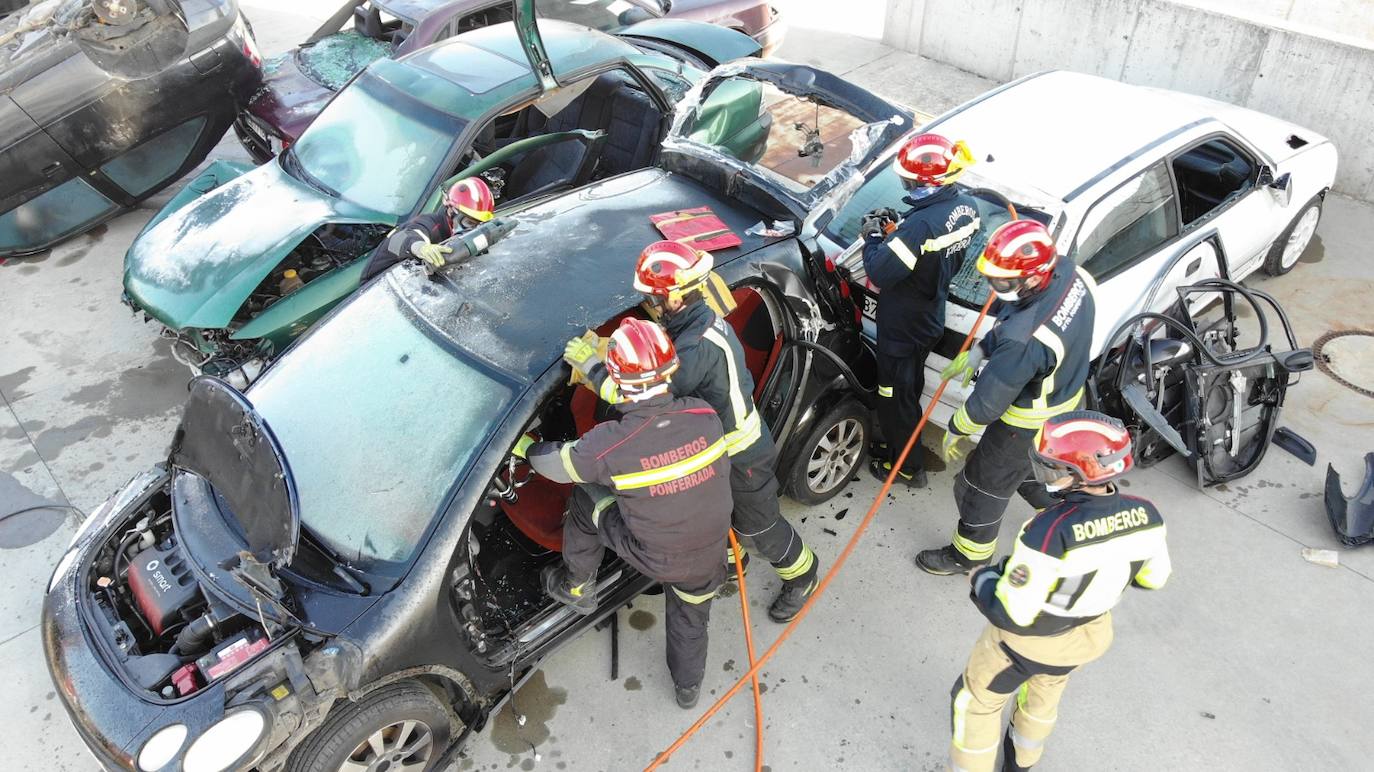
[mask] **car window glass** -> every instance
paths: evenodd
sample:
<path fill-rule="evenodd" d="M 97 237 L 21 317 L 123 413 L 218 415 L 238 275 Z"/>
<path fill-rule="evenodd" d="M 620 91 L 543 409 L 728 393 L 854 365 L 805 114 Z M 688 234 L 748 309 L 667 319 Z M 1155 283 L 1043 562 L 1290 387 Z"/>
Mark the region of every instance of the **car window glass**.
<path fill-rule="evenodd" d="M 536 17 L 562 20 L 605 31 L 636 23 L 654 17 L 647 10 L 627 0 L 535 0 Z"/>
<path fill-rule="evenodd" d="M 713 147 L 721 153 L 769 171 L 792 189 L 805 192 L 848 158 L 854 150 L 849 136 L 864 122 L 844 111 L 785 93 L 772 84 L 744 77 L 722 79 L 705 98 L 681 132 L 690 139 Z"/>
<path fill-rule="evenodd" d="M 318 327 L 276 363 L 249 390 L 248 397 L 277 436 L 297 484 L 302 523 L 333 550 L 360 563 L 363 568 L 387 573 L 395 566 L 409 561 L 452 485 L 476 457 L 505 412 L 512 390 L 420 331 L 389 288 L 377 286 L 359 295 L 327 324 Z"/>
<path fill-rule="evenodd" d="M 384 214 L 403 216 L 410 212 L 436 175 L 449 150 L 465 125 L 461 119 L 427 108 L 414 99 L 387 86 L 369 72 L 331 101 L 289 151 L 309 176 L 344 199 Z"/>
<path fill-rule="evenodd" d="M 691 84 L 685 79 L 675 73 L 654 67 L 640 67 L 654 79 L 671 102 L 676 103 L 681 100 L 690 88 Z"/>
<path fill-rule="evenodd" d="M 1076 260 L 1098 281 L 1103 281 L 1129 266 L 1137 259 L 1150 253 L 1178 234 L 1178 219 L 1172 185 L 1166 165 L 1162 162 L 1151 167 L 1106 195 L 1090 209 L 1081 226 L 1073 253 Z"/>
<path fill-rule="evenodd" d="M 206 122 L 204 115 L 185 122 L 135 147 L 103 165 L 100 171 L 131 195 L 140 196 L 168 179 L 178 172 L 191 153 L 200 137 Z"/>
<path fill-rule="evenodd" d="M 1180 213 L 1185 227 L 1193 225 L 1237 198 L 1253 187 L 1256 167 L 1246 154 L 1232 143 L 1220 138 L 1214 138 L 1191 148 L 1175 157 L 1172 163 L 1174 174 L 1178 184 Z"/>
<path fill-rule="evenodd" d="M 889 164 L 884 166 L 860 187 L 849 201 L 836 215 L 826 227 L 825 232 L 834 241 L 842 246 L 848 246 L 858 239 L 863 216 L 874 209 L 888 207 L 903 211 L 906 207 L 901 202 L 906 192 L 900 180 Z"/>
<path fill-rule="evenodd" d="M 296 62 L 301 72 L 314 82 L 334 91 L 341 89 L 359 72 L 374 62 L 390 55 L 391 47 L 388 42 L 368 37 L 354 30 L 348 30 L 323 38 L 313 44 L 301 47 L 296 53 Z M 267 68 L 283 66 L 269 61 Z"/>

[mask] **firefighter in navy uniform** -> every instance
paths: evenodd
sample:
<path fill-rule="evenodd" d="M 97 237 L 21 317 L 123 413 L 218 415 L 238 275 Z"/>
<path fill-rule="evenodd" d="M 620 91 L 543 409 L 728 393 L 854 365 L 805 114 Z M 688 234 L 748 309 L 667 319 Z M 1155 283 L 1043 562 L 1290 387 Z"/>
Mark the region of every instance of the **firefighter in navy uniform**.
<path fill-rule="evenodd" d="M 1006 704 L 1016 694 L 1016 709 L 1003 743 L 1003 770 L 1026 770 L 1038 761 L 1056 720 L 1059 701 L 1071 671 L 1103 655 L 1114 639 L 1110 612 L 1128 586 L 1158 590 L 1171 575 L 1164 522 L 1151 502 L 1119 493 L 1113 482 L 1132 468 L 1130 435 L 1119 421 L 1093 411 L 1072 411 L 1049 419 L 1031 456 L 1037 478 L 1062 498 L 1024 523 L 1012 552 L 1000 568 L 984 567 L 971 574 L 971 600 L 990 622 L 976 643 L 965 670 L 954 686 L 951 756 L 954 770 L 973 772 L 993 770 Z"/>
<path fill-rule="evenodd" d="M 1051 235 L 1040 222 L 1024 219 L 1007 222 L 994 231 L 976 265 L 998 297 L 992 308 L 997 323 L 987 335 L 943 369 L 942 378 L 962 377 L 965 385 L 984 361 L 973 391 L 951 419 L 941 449 L 947 462 L 961 458 L 970 435 L 984 431 L 953 484 L 959 519 L 951 545 L 919 552 L 915 562 L 925 571 L 938 575 L 961 574 L 988 561 L 994 555 L 1000 522 L 1013 492 L 1018 492 L 1038 510 L 1053 502 L 1041 486 L 1028 479 L 1031 465 L 1027 454 L 1045 421 L 1079 406 L 1090 365 L 1094 320 L 1093 279 L 1069 259 L 1058 257 Z"/>
<path fill-rule="evenodd" d="M 878 418 L 887 452 L 875 452 L 869 468 L 874 476 L 885 481 L 895 457 L 919 421 L 926 358 L 943 333 L 948 287 L 963 263 L 966 248 L 981 225 L 974 199 L 952 184 L 974 160 L 965 146 L 935 134 L 920 134 L 902 145 L 892 165 L 909 195 L 902 200 L 911 208 L 891 227 L 896 217 L 892 209 L 875 210 L 865 217 L 861 227 L 864 239 L 863 262 L 868 279 L 881 290 L 877 311 Z M 927 479 L 918 447 L 907 458 L 896 480 L 914 488 L 925 487 Z"/>
<path fill-rule="evenodd" d="M 665 585 L 667 660 L 680 707 L 695 706 L 704 674 L 710 601 L 725 577 L 721 556 L 728 540 L 731 505 L 728 458 L 721 420 L 704 400 L 671 395 L 668 384 L 680 364 L 671 341 L 657 324 L 639 319 L 625 319 L 612 336 L 605 366 L 625 400 L 619 405 L 620 419 L 599 424 L 573 443 L 535 443 L 527 436 L 517 445 L 516 454 L 525 456 L 536 472 L 554 481 L 577 484 L 564 525 L 562 561 L 546 567 L 541 575 L 546 593 L 585 615 L 597 609 L 595 577 L 608 546 L 630 566 Z"/>
<path fill-rule="evenodd" d="M 753 401 L 754 383 L 735 331 L 705 302 L 704 295 L 713 263 L 711 255 L 674 241 L 660 241 L 645 247 L 637 263 L 633 286 L 661 311 L 664 324 L 675 345 L 681 364 L 670 385 L 674 395 L 701 397 L 721 416 L 731 463 L 730 480 L 733 499 L 733 528 L 738 535 L 751 541 L 751 548 L 771 563 L 784 583 L 769 609 L 769 618 L 780 623 L 792 620 L 817 587 L 819 568 L 816 556 L 780 511 L 774 466 L 777 454 L 771 434 Z M 590 343 L 583 339 L 571 340 L 564 356 L 604 401 L 614 404 L 620 400 L 616 385 L 598 361 Z"/>
<path fill-rule="evenodd" d="M 454 235 L 491 220 L 494 212 L 494 198 L 486 182 L 478 177 L 460 179 L 450 187 L 445 196 L 444 205 L 440 211 L 419 215 L 395 227 L 372 252 L 362 275 L 362 282 L 367 281 L 404 259 L 415 257 L 436 268 L 445 266 L 445 256 L 454 251 L 441 243 Z"/>

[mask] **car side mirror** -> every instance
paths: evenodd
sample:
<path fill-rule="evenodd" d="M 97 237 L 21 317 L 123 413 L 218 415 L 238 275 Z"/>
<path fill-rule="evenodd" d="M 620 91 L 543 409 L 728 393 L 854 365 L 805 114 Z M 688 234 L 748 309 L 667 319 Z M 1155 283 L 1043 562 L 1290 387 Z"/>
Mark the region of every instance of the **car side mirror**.
<path fill-rule="evenodd" d="M 1286 207 L 1291 203 L 1292 198 L 1291 173 L 1285 173 L 1276 179 L 1272 179 L 1266 185 L 1281 206 Z M 1272 172 L 1270 172 L 1270 177 L 1272 178 Z"/>

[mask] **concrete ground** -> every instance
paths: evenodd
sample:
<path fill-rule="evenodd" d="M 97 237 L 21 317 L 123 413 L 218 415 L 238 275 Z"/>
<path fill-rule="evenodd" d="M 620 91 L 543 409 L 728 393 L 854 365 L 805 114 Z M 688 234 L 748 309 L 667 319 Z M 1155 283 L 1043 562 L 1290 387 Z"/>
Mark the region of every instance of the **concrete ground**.
<path fill-rule="evenodd" d="M 1324 519 L 1321 494 L 1325 463 L 1358 480 L 1362 453 L 1374 449 L 1374 402 L 1312 372 L 1290 391 L 1283 421 L 1319 447 L 1316 468 L 1274 449 L 1257 473 L 1231 485 L 1199 492 L 1186 465 L 1175 460 L 1134 475 L 1130 491 L 1155 499 L 1168 519 L 1176 576 L 1161 593 L 1131 592 L 1116 615 L 1117 642 L 1106 658 L 1075 676 L 1062 708 L 1060 726 L 1042 765 L 1047 769 L 1365 769 L 1374 746 L 1368 727 L 1369 642 L 1374 636 L 1374 548 L 1341 551 Z M 763 672 L 767 768 L 775 770 L 942 768 L 948 732 L 948 692 L 982 624 L 960 579 L 924 576 L 910 562 L 917 549 L 946 542 L 954 520 L 947 473 L 936 473 L 931 490 L 893 492 L 825 598 Z M 47 501 L 90 510 L 128 477 L 162 458 L 179 414 L 186 376 L 155 334 L 118 302 L 122 256 L 133 237 L 170 192 L 44 256 L 0 264 L 0 513 Z M 488 729 L 471 741 L 459 769 L 633 769 L 646 764 L 697 716 L 673 707 L 662 655 L 661 598 L 645 597 L 622 615 L 621 679 L 610 681 L 607 633 L 590 633 L 550 660 Z M 0 524 L 0 682 L 6 683 L 7 769 L 86 770 L 95 767 L 57 701 L 43 663 L 37 625 L 43 587 L 80 518 L 57 509 L 18 516 Z M 995 84 L 836 30 L 878 35 L 882 3 L 858 0 L 840 22 L 805 4 L 798 6 L 782 57 L 819 65 L 927 112 L 938 113 Z M 1333 195 L 1305 263 L 1287 277 L 1251 281 L 1283 301 L 1304 344 L 1331 329 L 1374 328 L 1374 268 L 1366 258 L 1374 227 L 1374 206 Z M 747 769 L 752 761 L 753 715 L 746 691 L 677 754 L 669 768 Z M 787 502 L 787 512 L 828 566 L 854 531 L 879 486 L 865 476 L 829 505 L 806 509 Z M 243 0 L 265 51 L 277 52 L 304 38 L 337 3 L 314 0 L 284 9 L 265 0 Z M 748 666 L 736 598 L 716 603 L 706 690 L 719 695 Z M 749 583 L 756 644 L 761 652 L 779 632 L 764 613 L 778 580 L 757 566 Z M 1299 557 L 1304 546 L 1339 550 L 1340 568 L 1314 566 Z M 1004 545 L 1030 510 L 1014 501 L 1004 527 Z M 213 157 L 243 157 L 230 137 Z"/>

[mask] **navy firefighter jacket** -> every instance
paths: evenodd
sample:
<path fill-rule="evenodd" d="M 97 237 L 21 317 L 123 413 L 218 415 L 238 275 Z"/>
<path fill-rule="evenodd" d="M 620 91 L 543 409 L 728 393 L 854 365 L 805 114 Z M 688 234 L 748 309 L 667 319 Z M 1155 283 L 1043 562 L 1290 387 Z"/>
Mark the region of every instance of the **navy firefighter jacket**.
<path fill-rule="evenodd" d="M 929 348 L 943 333 L 949 284 L 962 266 L 968 245 L 981 226 L 975 199 L 955 186 L 943 186 L 920 201 L 907 197 L 902 200 L 911 207 L 902 217 L 896 229 L 884 238 L 867 237 L 863 252 L 863 263 L 868 278 L 880 291 L 876 320 L 879 351 L 894 356 L 909 356 L 918 348 Z"/>

